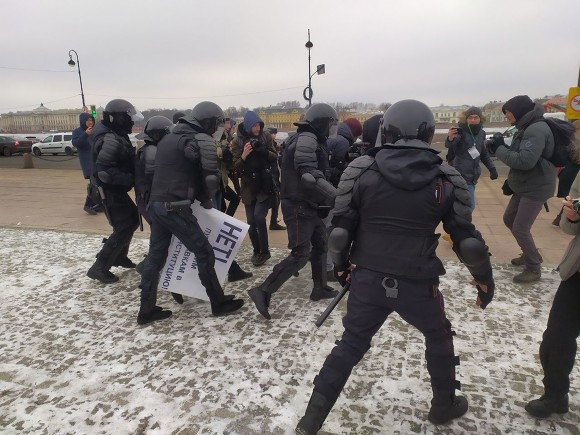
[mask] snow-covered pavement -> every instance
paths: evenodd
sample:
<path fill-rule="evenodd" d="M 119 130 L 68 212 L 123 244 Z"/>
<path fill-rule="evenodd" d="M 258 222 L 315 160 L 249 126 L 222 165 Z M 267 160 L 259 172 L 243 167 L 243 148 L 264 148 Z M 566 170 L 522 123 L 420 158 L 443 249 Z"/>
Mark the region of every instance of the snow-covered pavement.
<path fill-rule="evenodd" d="M 208 303 L 188 298 L 183 306 L 176 305 L 168 293 L 160 292 L 159 304 L 174 311 L 172 318 L 143 327 L 137 325 L 139 275 L 134 270 L 112 270 L 121 277 L 120 282 L 105 286 L 84 276 L 101 244 L 101 237 L 78 233 L 0 228 L 1 291 L 0 318 L 0 434 L 290 434 L 305 409 L 316 373 L 342 331 L 340 319 L 345 307 L 345 299 L 319 330 L 313 323 L 329 301 L 311 302 L 308 298 L 311 286 L 309 266 L 271 298 L 272 321 L 266 321 L 256 311 L 245 291 L 262 280 L 288 251 L 274 248 L 272 260 L 254 271 L 254 278 L 226 285 L 226 290 L 247 300 L 241 314 L 220 318 L 212 317 Z M 542 392 L 538 347 L 559 278 L 556 272 L 544 267 L 541 282 L 524 286 L 511 283 L 514 267 L 496 266 L 496 297 L 485 312 L 474 305 L 476 293 L 467 270 L 457 262 L 446 262 L 447 272 L 439 286 L 446 298 L 447 314 L 454 327 L 456 352 L 462 360 L 457 373 L 471 406 L 466 416 L 447 426 L 434 426 L 426 420 L 431 395 L 425 363 L 423 337 L 394 314 L 378 333 L 368 354 L 355 370 L 324 426 L 322 433 L 375 434 L 403 433 L 482 434 L 580 434 L 580 379 L 578 366 L 573 372 L 570 413 L 541 421 L 528 416 L 522 406 Z M 135 239 L 129 256 L 137 262 L 147 250 L 147 240 Z M 237 258 L 245 269 L 250 269 L 251 250 L 244 247 Z"/>

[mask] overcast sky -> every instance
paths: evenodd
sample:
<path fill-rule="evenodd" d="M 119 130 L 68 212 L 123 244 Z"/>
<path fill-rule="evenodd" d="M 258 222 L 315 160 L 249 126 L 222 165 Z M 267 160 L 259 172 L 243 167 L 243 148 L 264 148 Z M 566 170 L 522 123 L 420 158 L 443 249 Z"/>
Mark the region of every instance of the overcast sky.
<path fill-rule="evenodd" d="M 312 77 L 313 102 L 392 102 L 413 97 L 431 105 L 485 104 L 491 100 L 505 100 L 517 94 L 529 94 L 532 98 L 568 93 L 569 87 L 577 86 L 580 62 L 580 0 L 358 0 L 241 0 L 105 0 L 81 2 L 77 0 L 5 0 L 0 8 L 2 15 L 0 53 L 0 113 L 33 109 L 42 102 L 51 109 L 82 107 L 77 69 L 67 66 L 69 49 L 78 51 L 86 104 L 104 105 L 113 98 L 126 98 L 139 109 L 164 108 L 189 109 L 202 100 L 212 100 L 224 108 L 232 106 L 258 107 L 293 99 L 305 104 L 302 93 L 308 82 L 308 51 L 305 46 L 310 28 L 312 72 L 318 64 L 326 64 L 326 74 Z"/>

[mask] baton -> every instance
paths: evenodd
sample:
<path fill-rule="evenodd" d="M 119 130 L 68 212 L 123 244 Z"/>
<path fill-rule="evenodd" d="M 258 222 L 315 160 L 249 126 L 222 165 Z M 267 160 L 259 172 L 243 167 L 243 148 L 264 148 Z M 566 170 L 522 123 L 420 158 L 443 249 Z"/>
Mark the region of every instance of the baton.
<path fill-rule="evenodd" d="M 106 198 L 103 187 L 99 185 L 97 187 L 99 194 L 101 198 L 102 206 L 106 217 L 110 225 L 112 226 L 112 223 L 106 203 Z"/>
<path fill-rule="evenodd" d="M 333 311 L 340 301 L 348 291 L 350 286 L 350 282 L 347 282 L 344 286 L 330 303 L 323 313 L 319 317 L 315 323 L 316 327 L 320 327 L 324 322 L 330 314 Z"/>
<path fill-rule="evenodd" d="M 139 211 L 138 214 L 139 222 L 139 226 L 141 233 L 144 229 L 143 222 L 143 218 L 141 213 Z"/>

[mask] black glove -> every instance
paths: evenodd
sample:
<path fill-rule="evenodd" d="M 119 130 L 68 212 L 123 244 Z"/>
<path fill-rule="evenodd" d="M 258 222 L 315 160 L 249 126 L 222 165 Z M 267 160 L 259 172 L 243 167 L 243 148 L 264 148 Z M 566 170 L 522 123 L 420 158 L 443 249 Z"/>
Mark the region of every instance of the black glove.
<path fill-rule="evenodd" d="M 352 263 L 348 262 L 343 265 L 339 266 L 335 265 L 334 268 L 334 274 L 337 280 L 342 287 L 346 286 L 347 281 L 350 281 L 351 269 L 350 271 L 351 264 Z M 341 275 L 339 275 L 339 272 L 341 272 Z"/>
<path fill-rule="evenodd" d="M 492 138 L 486 141 L 484 141 L 488 151 L 491 155 L 495 155 L 496 151 L 499 146 L 505 146 L 504 138 L 503 137 L 502 133 L 495 133 L 492 137 Z"/>
<path fill-rule="evenodd" d="M 492 279 L 492 283 L 487 284 L 487 292 L 484 292 L 480 286 L 476 284 L 476 285 L 478 292 L 478 300 L 481 301 L 480 305 L 479 305 L 481 309 L 485 309 L 490 302 L 492 301 L 494 294 L 494 289 L 495 285 Z"/>
<path fill-rule="evenodd" d="M 233 154 L 228 146 L 224 146 L 223 148 L 222 146 L 222 160 L 226 163 L 231 163 L 233 160 Z"/>
<path fill-rule="evenodd" d="M 492 168 L 490 171 L 490 179 L 493 180 L 497 179 L 498 177 L 498 173 L 496 168 Z"/>
<path fill-rule="evenodd" d="M 203 208 L 207 209 L 211 209 L 213 208 L 213 204 L 211 199 L 206 199 L 208 200 L 200 201 L 200 202 Z"/>

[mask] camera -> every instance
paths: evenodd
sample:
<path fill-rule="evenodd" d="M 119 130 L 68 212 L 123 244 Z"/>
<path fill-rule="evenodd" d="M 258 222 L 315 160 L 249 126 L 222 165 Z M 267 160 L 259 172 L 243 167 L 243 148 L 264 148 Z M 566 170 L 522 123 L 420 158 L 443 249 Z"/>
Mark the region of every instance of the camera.
<path fill-rule="evenodd" d="M 484 145 L 487 149 L 490 154 L 494 155 L 498 147 L 505 144 L 503 135 L 500 133 L 495 133 L 491 138 L 484 141 Z"/>
<path fill-rule="evenodd" d="M 578 213 L 580 213 L 580 198 L 576 199 L 573 199 L 572 202 L 572 209 Z"/>
<path fill-rule="evenodd" d="M 254 150 L 260 150 L 263 148 L 263 144 L 257 139 L 253 138 L 249 140 L 251 141 L 250 142 L 251 148 Z"/>

